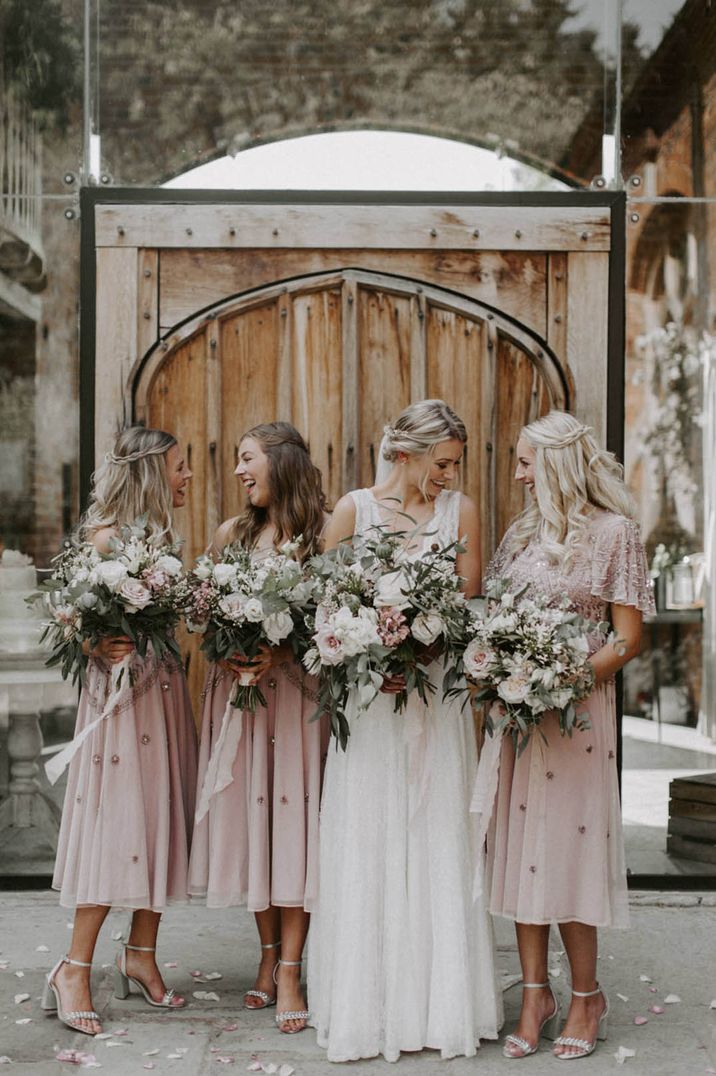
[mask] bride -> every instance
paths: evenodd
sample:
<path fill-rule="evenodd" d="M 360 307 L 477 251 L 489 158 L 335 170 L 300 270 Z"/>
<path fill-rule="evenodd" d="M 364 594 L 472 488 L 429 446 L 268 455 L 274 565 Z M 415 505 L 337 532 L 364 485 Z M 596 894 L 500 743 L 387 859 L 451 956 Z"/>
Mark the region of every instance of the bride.
<path fill-rule="evenodd" d="M 403 686 L 398 677 L 386 681 L 378 699 L 351 721 L 347 751 L 329 751 L 321 810 L 319 903 L 309 938 L 309 989 L 313 1024 L 330 1061 L 344 1061 L 383 1055 L 387 1061 L 397 1061 L 400 1052 L 436 1048 L 444 1058 L 474 1055 L 482 1038 L 496 1038 L 502 1019 L 502 1002 L 495 983 L 492 935 L 485 906 L 472 902 L 472 877 L 478 851 L 468 809 L 476 762 L 475 734 L 469 709 L 441 701 L 442 666 L 435 663 L 430 677 L 439 689 L 426 706 L 413 692 L 403 713 L 395 714 L 392 695 Z M 406 553 L 418 557 L 429 543 L 447 544 L 464 537 L 466 549 L 456 562 L 468 596 L 476 593 L 480 583 L 479 530 L 476 506 L 466 497 L 449 489 L 457 474 L 467 437 L 463 422 L 442 400 L 427 400 L 409 406 L 385 432 L 375 487 L 352 491 L 340 500 L 325 533 L 326 549 L 377 526 L 406 532 L 405 513 L 412 518 Z"/>

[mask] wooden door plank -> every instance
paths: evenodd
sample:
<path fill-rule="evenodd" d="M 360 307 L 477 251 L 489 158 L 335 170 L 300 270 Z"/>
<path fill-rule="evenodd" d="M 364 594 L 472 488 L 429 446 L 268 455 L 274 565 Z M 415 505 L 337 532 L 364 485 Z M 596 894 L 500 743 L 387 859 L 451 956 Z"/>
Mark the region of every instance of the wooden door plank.
<path fill-rule="evenodd" d="M 96 258 L 96 339 L 95 390 L 95 457 L 98 461 L 112 446 L 120 429 L 131 421 L 131 375 L 137 356 L 137 275 L 138 253 L 136 248 L 98 250 Z"/>
<path fill-rule="evenodd" d="M 549 346 L 565 368 L 567 364 L 568 299 L 568 259 L 566 253 L 553 253 L 548 256 L 547 267 L 547 326 L 546 339 Z"/>
<path fill-rule="evenodd" d="M 342 445 L 341 453 L 342 461 L 342 493 L 358 487 L 358 448 L 360 435 L 360 426 L 358 396 L 359 361 L 358 290 L 355 279 L 347 274 L 342 290 Z"/>
<path fill-rule="evenodd" d="M 569 278 L 568 299 L 567 357 L 575 388 L 574 412 L 581 421 L 593 427 L 598 441 L 603 445 L 606 441 L 607 373 L 608 326 L 609 318 L 608 289 L 609 259 L 606 253 L 569 253 L 568 258 L 568 274 Z"/>
<path fill-rule="evenodd" d="M 207 325 L 208 349 L 206 361 L 206 388 L 205 392 L 206 406 L 206 468 L 207 478 L 204 499 L 204 508 L 206 523 L 207 544 L 222 521 L 221 511 L 223 502 L 224 468 L 223 446 L 221 422 L 222 416 L 222 336 L 218 320 L 214 319 Z"/>
<path fill-rule="evenodd" d="M 427 319 L 426 314 L 427 306 L 422 288 L 418 286 L 414 297 L 410 303 L 410 321 L 411 331 L 410 354 L 410 368 L 411 402 L 418 401 L 427 397 L 429 393 L 428 386 L 427 355 Z"/>
<path fill-rule="evenodd" d="M 605 207 L 487 206 L 342 205 L 338 208 L 319 204 L 289 205 L 242 204 L 184 205 L 133 204 L 129 205 L 98 205 L 95 210 L 96 242 L 98 247 L 218 248 L 237 249 L 335 248 L 346 247 L 385 249 L 550 251 L 548 250 L 608 251 L 610 242 L 610 213 Z"/>
<path fill-rule="evenodd" d="M 137 305 L 137 353 L 140 358 L 157 342 L 159 333 L 159 256 L 156 250 L 141 248 L 138 252 Z"/>

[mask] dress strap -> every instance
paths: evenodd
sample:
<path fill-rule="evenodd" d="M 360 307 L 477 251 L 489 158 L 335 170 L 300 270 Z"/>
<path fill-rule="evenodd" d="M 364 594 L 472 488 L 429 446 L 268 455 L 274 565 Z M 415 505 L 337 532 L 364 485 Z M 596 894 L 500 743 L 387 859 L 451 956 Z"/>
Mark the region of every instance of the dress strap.
<path fill-rule="evenodd" d="M 435 507 L 438 538 L 441 544 L 447 545 L 459 539 L 459 522 L 461 499 L 461 493 L 457 490 L 446 490 L 439 495 Z"/>

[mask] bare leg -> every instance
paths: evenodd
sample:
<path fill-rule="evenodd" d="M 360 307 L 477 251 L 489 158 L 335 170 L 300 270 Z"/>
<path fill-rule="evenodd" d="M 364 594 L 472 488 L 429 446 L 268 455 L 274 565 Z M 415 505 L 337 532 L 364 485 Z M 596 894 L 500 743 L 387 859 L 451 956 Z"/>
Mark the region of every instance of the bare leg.
<path fill-rule="evenodd" d="M 281 952 L 279 947 L 261 949 L 261 958 L 254 988 L 263 992 L 273 998 L 275 994 L 275 985 L 273 979 L 273 972 Z M 255 917 L 261 945 L 268 946 L 281 940 L 280 927 L 280 909 L 271 906 L 264 911 L 255 913 Z M 244 997 L 244 1005 L 248 1008 L 264 1008 L 265 1004 L 262 999 L 250 995 Z"/>
<path fill-rule="evenodd" d="M 67 956 L 71 959 L 87 963 L 92 962 L 98 934 L 110 908 L 103 905 L 84 905 L 76 908 L 71 943 Z M 54 977 L 61 999 L 63 1011 L 92 1011 L 94 1007 L 92 1002 L 90 984 L 90 968 L 83 968 L 63 963 Z M 77 1021 L 78 1025 L 85 1027 L 92 1033 L 100 1033 L 102 1029 L 99 1021 L 82 1019 Z"/>
<path fill-rule="evenodd" d="M 573 989 L 585 993 L 597 989 L 596 971 L 597 965 L 597 931 L 595 927 L 575 922 L 560 924 L 560 932 L 565 948 L 570 967 Z M 596 1039 L 600 1015 L 605 1011 L 606 1001 L 603 995 L 599 993 L 592 997 L 586 998 L 572 997 L 565 1025 L 561 1033 L 563 1037 L 573 1037 L 592 1042 Z M 557 1045 L 554 1049 L 555 1054 L 581 1053 L 577 1048 Z"/>
<path fill-rule="evenodd" d="M 548 983 L 548 954 L 549 926 L 542 925 L 515 923 L 523 983 Z M 546 987 L 542 989 L 522 989 L 522 1004 L 519 1021 L 513 1033 L 533 1047 L 537 1045 L 540 1035 L 540 1027 L 554 1011 L 554 1002 L 550 990 Z M 518 1057 L 524 1056 L 524 1050 L 517 1044 L 507 1042 L 504 1049 L 510 1056 Z"/>
<path fill-rule="evenodd" d="M 156 952 L 141 952 L 127 948 L 126 959 L 127 974 L 143 983 L 154 1000 L 160 1002 L 167 990 L 156 962 Z M 155 949 L 161 914 L 147 909 L 139 909 L 133 913 L 129 941 L 130 945 L 148 949 Z M 180 1007 L 186 1002 L 182 996 L 174 995 L 171 1003 L 173 1007 Z"/>
<path fill-rule="evenodd" d="M 309 923 L 309 916 L 302 907 L 289 908 L 285 907 L 281 909 L 281 960 L 294 962 L 301 961 Z M 306 1011 L 306 1001 L 301 988 L 301 966 L 287 966 L 281 963 L 277 971 L 277 1006 L 279 1012 L 298 1011 Z M 280 1026 L 282 1030 L 293 1032 L 302 1030 L 306 1025 L 306 1019 L 291 1019 L 283 1022 Z"/>

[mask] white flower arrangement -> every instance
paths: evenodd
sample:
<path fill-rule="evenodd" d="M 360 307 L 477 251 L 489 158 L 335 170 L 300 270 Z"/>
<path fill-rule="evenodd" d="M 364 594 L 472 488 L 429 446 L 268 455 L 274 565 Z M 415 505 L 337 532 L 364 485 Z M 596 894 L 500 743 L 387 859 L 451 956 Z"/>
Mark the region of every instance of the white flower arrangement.
<path fill-rule="evenodd" d="M 561 734 L 571 736 L 574 731 L 590 728 L 588 714 L 578 711 L 577 704 L 588 697 L 594 686 L 594 672 L 589 660 L 589 638 L 591 633 L 608 631 L 608 624 L 593 624 L 570 609 L 566 599 L 558 605 L 541 606 L 535 600 L 524 597 L 525 589 L 513 593 L 505 580 L 496 580 L 487 585 L 487 609 L 472 618 L 469 642 L 465 648 L 462 661 L 465 677 L 475 687 L 474 700 L 488 705 L 486 728 L 490 735 L 512 734 L 518 753 L 523 752 L 535 730 L 546 741 L 541 725 L 546 712 L 557 712 Z"/>

